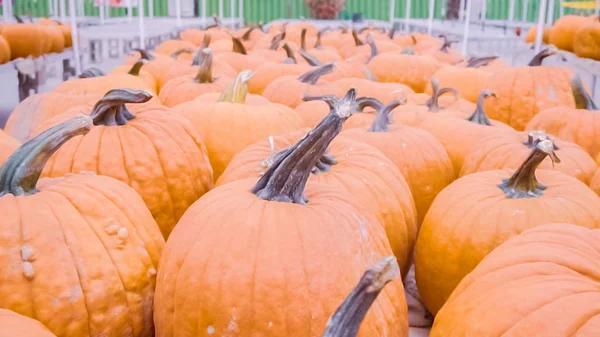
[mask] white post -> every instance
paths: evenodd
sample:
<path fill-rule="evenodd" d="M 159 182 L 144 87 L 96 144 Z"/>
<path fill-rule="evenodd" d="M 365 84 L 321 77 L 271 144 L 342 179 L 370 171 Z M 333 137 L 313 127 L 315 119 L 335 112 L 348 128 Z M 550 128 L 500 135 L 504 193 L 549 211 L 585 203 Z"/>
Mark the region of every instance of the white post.
<path fill-rule="evenodd" d="M 460 22 L 465 20 L 465 0 L 460 0 L 459 17 Z"/>
<path fill-rule="evenodd" d="M 522 17 L 522 21 L 526 22 L 528 21 L 527 17 L 528 11 L 528 0 L 524 0 L 523 3 Z"/>
<path fill-rule="evenodd" d="M 463 55 L 467 55 L 468 45 L 468 40 L 469 30 L 470 20 L 472 1 L 474 0 L 466 0 L 466 10 L 464 28 L 463 32 L 462 53 Z"/>
<path fill-rule="evenodd" d="M 140 47 L 141 49 L 145 49 L 145 26 L 144 19 L 145 13 L 144 6 L 144 2 L 143 0 L 139 0 L 138 3 L 138 17 L 139 25 L 140 43 Z"/>
<path fill-rule="evenodd" d="M 393 27 L 395 15 L 395 0 L 390 0 L 390 23 Z"/>
<path fill-rule="evenodd" d="M 48 16 L 50 17 L 54 16 L 53 8 L 52 3 L 52 1 L 50 0 L 47 2 L 48 6 Z M 4 19 L 6 18 L 4 14 Z M 6 20 L 5 21 L 6 23 Z"/>
<path fill-rule="evenodd" d="M 563 17 L 565 13 L 565 9 L 562 4 L 562 1 L 559 1 L 559 17 Z"/>
<path fill-rule="evenodd" d="M 429 3 L 429 8 L 428 27 L 428 35 L 432 35 L 433 21 L 435 10 L 435 0 L 430 0 Z"/>
<path fill-rule="evenodd" d="M 177 28 L 181 27 L 181 0 L 176 0 L 175 2 L 176 20 L 176 26 Z"/>
<path fill-rule="evenodd" d="M 238 12 L 240 21 L 242 26 L 244 26 L 245 22 L 244 17 L 244 0 L 239 0 L 239 8 Z"/>
<path fill-rule="evenodd" d="M 99 11 L 100 24 L 103 25 L 105 24 L 105 12 L 106 8 L 105 7 L 105 0 L 100 0 L 99 5 L 98 7 Z"/>
<path fill-rule="evenodd" d="M 61 22 L 66 22 L 66 1 L 64 0 L 60 0 L 60 14 Z M 9 6 L 10 5 L 10 1 L 8 0 L 5 2 L 9 2 Z M 10 15 L 10 12 L 9 13 Z"/>
<path fill-rule="evenodd" d="M 69 0 L 70 12 L 70 19 L 72 39 L 72 46 L 75 62 L 75 66 L 76 74 L 80 74 L 82 70 L 81 63 L 80 51 L 79 46 L 79 39 L 77 23 L 76 12 L 75 0 Z M 64 5 L 64 0 L 63 3 Z"/>
<path fill-rule="evenodd" d="M 219 18 L 221 22 L 222 23 L 223 23 L 224 15 L 224 7 L 223 0 L 219 0 L 218 3 L 218 12 Z"/>
<path fill-rule="evenodd" d="M 77 4 L 78 16 L 84 17 L 85 15 L 84 0 L 77 0 Z"/>
<path fill-rule="evenodd" d="M 154 0 L 148 0 L 148 15 L 150 19 L 154 18 Z"/>
<path fill-rule="evenodd" d="M 9 22 L 8 17 L 8 1 L 3 1 L 2 5 L 3 11 L 3 18 L 4 22 Z"/>
<path fill-rule="evenodd" d="M 483 0 L 482 2 L 481 17 L 482 24 L 484 24 L 486 20 L 487 14 L 487 0 Z"/>
<path fill-rule="evenodd" d="M 600 2 L 596 1 L 595 6 L 595 15 L 597 18 L 600 14 Z"/>
<path fill-rule="evenodd" d="M 553 25 L 554 15 L 555 0 L 549 0 L 548 7 L 548 15 L 546 19 L 546 23 L 549 25 Z M 561 1 L 563 0 L 558 0 Z"/>
<path fill-rule="evenodd" d="M 514 17 L 516 1 L 514 0 L 510 0 L 509 7 L 509 15 L 508 19 L 511 24 L 514 20 Z"/>
<path fill-rule="evenodd" d="M 232 21 L 232 28 L 235 28 L 235 0 L 230 0 L 230 17 Z"/>
<path fill-rule="evenodd" d="M 127 2 L 127 13 L 128 21 L 131 22 L 133 21 L 133 13 L 132 0 L 126 0 Z"/>
<path fill-rule="evenodd" d="M 202 0 L 201 5 L 201 10 L 203 22 L 203 23 L 206 27 L 207 11 L 207 7 L 206 0 Z"/>
<path fill-rule="evenodd" d="M 545 19 L 545 15 L 547 10 L 547 1 L 549 0 L 540 0 L 539 17 L 538 15 L 537 33 L 535 43 L 535 53 L 539 53 L 541 49 L 541 47 L 543 40 L 543 35 Z"/>
<path fill-rule="evenodd" d="M 405 23 L 405 31 L 408 32 L 410 31 L 409 25 L 410 21 L 411 13 L 411 6 L 412 0 L 406 0 L 406 4 Z"/>

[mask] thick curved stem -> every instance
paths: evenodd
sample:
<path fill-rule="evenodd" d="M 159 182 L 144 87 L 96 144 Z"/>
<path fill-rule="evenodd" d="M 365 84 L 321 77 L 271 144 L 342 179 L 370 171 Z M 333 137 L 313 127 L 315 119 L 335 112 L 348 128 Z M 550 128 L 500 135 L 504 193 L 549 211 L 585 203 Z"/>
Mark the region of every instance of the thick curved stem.
<path fill-rule="evenodd" d="M 467 65 L 468 68 L 478 68 L 480 67 L 489 65 L 489 63 L 499 58 L 497 57 L 499 56 L 489 56 L 485 57 L 473 57 L 468 60 Z"/>
<path fill-rule="evenodd" d="M 245 102 L 248 91 L 248 87 L 247 82 L 254 76 L 254 72 L 250 70 L 246 70 L 241 72 L 240 72 L 236 78 L 232 83 L 228 84 L 223 93 L 218 100 L 218 102 L 225 102 L 242 104 Z"/>
<path fill-rule="evenodd" d="M 323 29 L 318 31 L 317 36 L 314 47 L 314 49 L 322 50 L 323 49 L 322 42 L 322 37 L 323 33 L 328 29 L 327 27 Z"/>
<path fill-rule="evenodd" d="M 13 15 L 13 16 L 17 22 L 17 23 L 22 24 L 24 24 L 25 23 L 23 19 L 18 15 Z"/>
<path fill-rule="evenodd" d="M 131 119 L 135 118 L 135 115 L 128 110 L 125 104 L 136 103 L 143 103 L 147 102 L 153 97 L 152 93 L 144 90 L 126 89 L 114 89 L 110 91 L 101 99 L 96 103 L 90 115 L 92 118 L 95 125 L 114 126 L 126 124 Z"/>
<path fill-rule="evenodd" d="M 544 139 L 536 143 L 534 148 L 529 156 L 515 173 L 508 179 L 504 179 L 502 183 L 497 186 L 503 191 L 507 198 L 529 198 L 541 196 L 543 191 L 548 187 L 538 182 L 535 175 L 535 171 L 541 162 L 549 155 L 553 163 L 560 163 L 559 159 L 554 152 L 555 148 L 554 143 L 549 139 Z"/>
<path fill-rule="evenodd" d="M 199 69 L 194 79 L 198 83 L 211 83 L 215 81 L 212 75 L 213 58 L 211 50 L 209 48 L 205 48 L 198 52 L 202 53 L 201 60 L 201 64 L 199 65 Z"/>
<path fill-rule="evenodd" d="M 301 45 L 300 49 L 304 51 L 306 51 L 307 50 L 306 45 L 306 39 L 307 29 L 305 28 L 303 28 L 301 32 L 301 40 L 300 38 Z"/>
<path fill-rule="evenodd" d="M 309 65 L 314 66 L 322 66 L 323 64 L 323 62 L 321 61 L 315 56 L 305 51 L 301 50 L 298 50 L 299 54 L 306 60 Z"/>
<path fill-rule="evenodd" d="M 365 64 L 368 64 L 373 58 L 379 54 L 379 52 L 377 48 L 376 43 L 371 33 L 370 32 L 367 36 L 366 41 L 367 43 L 370 47 L 370 55 Z"/>
<path fill-rule="evenodd" d="M 304 204 L 308 201 L 304 195 L 304 189 L 310 174 L 317 162 L 323 155 L 331 142 L 341 131 L 343 123 L 357 110 L 356 97 L 356 91 L 352 88 L 343 98 L 327 101 L 332 108 L 327 116 L 311 131 L 295 145 L 285 150 L 285 155 L 277 156 L 273 164 L 252 189 L 252 192 L 262 199 L 283 202 Z"/>
<path fill-rule="evenodd" d="M 176 59 L 182 54 L 191 54 L 195 52 L 190 48 L 183 48 L 178 50 L 177 50 L 172 53 L 171 53 L 170 57 L 174 59 Z M 194 65 L 193 63 L 192 65 Z"/>
<path fill-rule="evenodd" d="M 443 43 L 440 49 L 441 52 L 448 53 L 450 48 L 452 47 L 452 44 L 457 42 L 459 41 L 453 40 L 448 40 L 447 36 L 442 34 L 438 36 L 443 40 Z"/>
<path fill-rule="evenodd" d="M 392 27 L 388 33 L 388 38 L 391 40 L 393 40 L 396 32 L 398 28 L 398 26 L 397 24 L 393 24 Z"/>
<path fill-rule="evenodd" d="M 320 66 L 315 69 L 308 72 L 302 75 L 298 78 L 299 81 L 310 84 L 315 85 L 321 76 L 325 75 L 332 72 L 335 68 L 335 64 L 333 63 L 332 63 Z"/>
<path fill-rule="evenodd" d="M 253 31 L 258 28 L 255 26 L 250 26 L 242 36 L 241 39 L 244 41 L 249 41 L 252 31 Z"/>
<path fill-rule="evenodd" d="M 245 47 L 241 41 L 237 38 L 236 37 L 232 37 L 233 46 L 233 50 L 231 50 L 235 53 L 244 54 L 242 55 L 247 55 L 247 51 Z"/>
<path fill-rule="evenodd" d="M 0 196 L 10 194 L 17 196 L 24 196 L 33 194 L 37 192 L 36 185 L 47 161 L 64 143 L 73 137 L 87 133 L 93 126 L 91 117 L 87 115 L 79 115 L 62 123 L 52 127 L 22 145 L 9 157 L 0 169 Z"/>
<path fill-rule="evenodd" d="M 137 48 L 133 50 L 136 51 L 140 53 L 140 57 L 145 60 L 150 61 L 154 60 L 155 58 L 151 53 L 144 49 L 140 48 Z"/>
<path fill-rule="evenodd" d="M 361 40 L 360 39 L 356 30 L 352 29 L 352 36 L 354 40 L 356 46 L 360 46 L 364 45 L 364 42 Z"/>
<path fill-rule="evenodd" d="M 578 109 L 595 110 L 599 110 L 593 99 L 588 93 L 585 89 L 580 77 L 575 73 L 571 78 L 571 87 L 572 91 L 576 104 L 576 108 Z"/>
<path fill-rule="evenodd" d="M 101 70 L 97 68 L 92 67 L 92 68 L 87 69 L 81 73 L 78 77 L 81 78 L 91 78 L 105 76 L 106 74 Z"/>
<path fill-rule="evenodd" d="M 531 61 L 529 62 L 528 66 L 542 66 L 543 60 L 548 57 L 556 54 L 557 50 L 554 48 L 548 48 L 541 51 L 533 57 Z"/>
<path fill-rule="evenodd" d="M 203 39 L 201 44 L 199 48 L 200 50 L 209 47 L 212 39 L 212 36 L 210 32 L 206 32 L 203 37 Z"/>
<path fill-rule="evenodd" d="M 478 99 L 476 109 L 472 115 L 467 118 L 468 121 L 478 124 L 483 125 L 492 126 L 490 121 L 484 110 L 484 100 L 488 97 L 492 97 L 496 98 L 496 94 L 489 90 L 485 90 L 480 93 Z"/>
<path fill-rule="evenodd" d="M 431 82 L 432 86 L 432 96 L 425 104 L 429 109 L 430 112 L 436 112 L 440 110 L 439 103 L 439 98 L 444 94 L 448 93 L 452 93 L 457 101 L 459 98 L 459 94 L 457 90 L 452 88 L 439 88 L 439 83 L 436 78 L 432 78 Z"/>
<path fill-rule="evenodd" d="M 372 125 L 368 131 L 371 132 L 389 132 L 389 125 L 392 121 L 391 120 L 391 113 L 395 108 L 406 103 L 406 98 L 402 98 L 393 101 L 376 111 L 376 116 L 374 120 Z"/>
<path fill-rule="evenodd" d="M 272 38 L 272 42 L 271 40 L 270 50 L 277 50 L 281 44 L 282 40 L 283 42 L 284 40 L 285 33 L 281 33 Z"/>
<path fill-rule="evenodd" d="M 139 76 L 140 71 L 147 61 L 144 59 L 139 59 L 132 67 L 129 71 L 128 74 L 134 76 Z"/>
<path fill-rule="evenodd" d="M 286 53 L 287 59 L 283 62 L 288 63 L 297 64 L 297 61 L 295 55 L 293 51 L 285 41 L 282 46 L 282 47 Z M 289 63 L 288 61 L 289 59 Z"/>
<path fill-rule="evenodd" d="M 395 279 L 400 278 L 400 270 L 394 257 L 386 257 L 378 262 L 364 273 L 359 282 L 328 321 L 323 337 L 355 337 L 366 314 L 386 284 Z"/>

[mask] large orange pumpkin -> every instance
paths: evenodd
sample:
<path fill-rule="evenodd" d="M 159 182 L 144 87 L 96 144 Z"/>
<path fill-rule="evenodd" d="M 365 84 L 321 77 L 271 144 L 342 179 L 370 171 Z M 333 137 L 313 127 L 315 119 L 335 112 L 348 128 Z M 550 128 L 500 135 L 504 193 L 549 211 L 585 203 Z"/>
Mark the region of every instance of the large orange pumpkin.
<path fill-rule="evenodd" d="M 589 23 L 590 19 L 582 16 L 572 15 L 565 15 L 558 19 L 554 24 L 551 30 L 549 38 L 549 43 L 563 50 L 573 52 L 574 50 L 574 42 L 575 36 L 578 30 Z"/>
<path fill-rule="evenodd" d="M 576 143 L 584 149 L 594 158 L 600 154 L 600 120 L 600 116 L 598 108 L 583 86 L 579 77 L 575 74 L 572 79 L 572 90 L 576 105 L 575 107 L 557 107 L 544 110 L 537 114 L 527 125 L 527 130 L 543 130 L 564 140 Z"/>
<path fill-rule="evenodd" d="M 442 63 L 431 57 L 427 56 L 387 53 L 375 56 L 368 64 L 367 67 L 380 82 L 390 82 L 401 83 L 407 85 L 417 93 L 425 92 L 427 85 L 431 80 L 434 74 L 442 67 Z"/>
<path fill-rule="evenodd" d="M 558 222 L 567 222 L 586 227 L 600 227 L 600 198 L 583 183 L 574 178 L 556 170 L 541 170 L 536 168 L 548 155 L 556 162 L 560 162 L 554 151 L 554 145 L 551 140 L 546 139 L 539 142 L 516 171 L 498 170 L 475 173 L 458 179 L 440 193 L 429 210 L 421 227 L 417 242 L 415 267 L 417 284 L 422 300 L 433 314 L 437 314 L 461 280 L 476 267 L 481 260 L 495 248 L 507 240 L 523 231 L 545 223 Z"/>
<path fill-rule="evenodd" d="M 81 113 L 89 113 L 94 119 L 94 127 L 86 136 L 74 138 L 66 144 L 51 157 L 43 174 L 49 177 L 60 177 L 69 173 L 92 172 L 114 178 L 128 184 L 140 194 L 156 220 L 165 238 L 167 237 L 179 219 L 191 204 L 213 187 L 212 170 L 206 153 L 206 149 L 200 137 L 183 118 L 179 117 L 163 106 L 150 105 L 137 109 L 135 115 L 124 105 L 146 102 L 151 98 L 150 93 L 129 89 L 117 89 L 108 92 L 92 109 L 89 105 L 76 107 L 48 121 L 46 125 L 51 125 L 74 114 Z"/>
<path fill-rule="evenodd" d="M 0 129 L 0 166 L 4 163 L 21 144 L 20 142 L 6 133 Z"/>
<path fill-rule="evenodd" d="M 313 69 L 308 64 L 297 64 L 295 56 L 291 62 L 284 62 L 280 63 L 274 62 L 267 62 L 255 69 L 254 75 L 248 82 L 248 87 L 250 93 L 257 94 L 262 94 L 267 86 L 276 79 L 286 76 L 299 76 Z"/>
<path fill-rule="evenodd" d="M 379 102 L 375 118 L 370 128 L 354 128 L 343 132 L 342 136 L 357 140 L 371 145 L 379 150 L 397 166 L 408 182 L 415 202 L 419 223 L 421 222 L 434 199 L 438 193 L 452 182 L 455 176 L 450 158 L 441 143 L 428 132 L 418 128 L 404 125 L 389 125 L 391 111 L 402 103 L 400 99 L 385 105 Z"/>
<path fill-rule="evenodd" d="M 547 49 L 542 51 L 530 62 L 529 66 L 504 69 L 499 69 L 490 76 L 484 85 L 485 89 L 495 92 L 498 97 L 496 100 L 486 100 L 486 112 L 492 118 L 507 124 L 520 131 L 524 130 L 525 126 L 538 112 L 552 107 L 563 106 L 575 107 L 575 103 L 571 92 L 570 81 L 572 71 L 565 67 L 547 66 L 541 66 L 542 59 L 556 53 L 553 49 Z"/>
<path fill-rule="evenodd" d="M 537 35 L 537 25 L 535 25 L 530 28 L 527 33 L 525 40 L 528 43 L 533 43 L 536 41 Z M 550 27 L 544 27 L 543 34 L 543 41 L 541 41 L 545 44 L 549 44 L 550 42 L 550 35 L 552 28 Z"/>
<path fill-rule="evenodd" d="M 160 88 L 157 80 L 150 72 L 146 71 L 146 69 L 142 69 L 149 61 L 142 58 L 138 60 L 138 61 L 131 65 L 126 64 L 124 65 L 118 66 L 111 71 L 108 75 L 126 74 L 138 77 L 146 81 L 153 92 L 158 92 Z M 79 77 L 82 78 L 82 76 Z"/>
<path fill-rule="evenodd" d="M 32 23 L 18 23 L 14 24 L 3 24 L 1 34 L 10 47 L 11 53 L 11 60 L 19 58 L 27 58 L 29 55 L 35 58 L 42 55 L 44 51 L 46 41 L 46 37 L 39 26 Z"/>
<path fill-rule="evenodd" d="M 251 71 L 244 71 L 225 90 L 218 101 L 197 103 L 197 101 L 190 101 L 174 107 L 173 111 L 188 119 L 191 123 L 193 128 L 202 136 L 207 148 L 215 179 L 219 177 L 234 156 L 248 145 L 272 135 L 278 135 L 302 128 L 302 122 L 296 113 L 291 109 L 282 105 L 269 102 L 263 104 L 253 105 L 245 104 L 247 92 L 247 81 L 252 75 Z"/>
<path fill-rule="evenodd" d="M 194 204 L 180 221 L 167 244 L 161 260 L 157 288 L 155 320 L 157 337 L 187 337 L 215 334 L 231 334 L 247 336 L 288 336 L 307 337 L 321 334 L 330 316 L 366 268 L 383 257 L 391 255 L 391 250 L 383 229 L 377 218 L 348 193 L 328 185 L 307 183 L 311 171 L 333 138 L 340 132 L 343 121 L 351 115 L 355 103 L 352 93 L 339 102 L 320 126 L 278 158 L 260 179 L 245 179 L 218 187 Z M 400 281 L 387 286 L 377 299 L 377 304 L 367 314 L 357 336 L 408 336 L 407 308 Z"/>
<path fill-rule="evenodd" d="M 129 186 L 109 177 L 92 174 L 73 174 L 57 179 L 38 179 L 48 157 L 70 138 L 88 132 L 93 125 L 90 116 L 80 115 L 47 130 L 23 145 L 7 160 L 0 170 L 0 210 L 3 216 L 0 226 L 3 248 L 0 252 L 0 265 L 3 271 L 0 275 L 0 307 L 38 320 L 57 336 L 72 337 L 107 336 L 154 337 L 153 318 L 153 301 L 158 263 L 164 242 L 157 225 L 139 195 Z M 1 333 L 7 332 L 3 323 Z"/>
<path fill-rule="evenodd" d="M 600 18 L 596 18 L 590 21 L 586 24 L 579 28 L 574 36 L 573 47 L 575 54 L 580 57 L 596 60 L 600 60 Z"/>
<path fill-rule="evenodd" d="M 438 82 L 441 87 L 450 87 L 455 89 L 459 92 L 461 97 L 474 103 L 476 103 L 481 92 L 486 89 L 485 84 L 491 75 L 492 70 L 485 67 L 468 67 L 450 66 L 450 65 L 437 70 L 433 76 Z M 425 92 L 431 95 L 433 91 L 431 84 L 429 83 Z"/>
<path fill-rule="evenodd" d="M 12 311 L 4 309 L 0 309 L 0 326 L 2 326 L 2 335 L 8 337 L 16 336 L 39 337 L 57 337 L 49 331 L 45 326 L 38 321 L 18 314 Z"/>
<path fill-rule="evenodd" d="M 510 239 L 492 252 L 468 275 L 464 278 L 437 316 L 430 337 L 487 336 L 491 337 L 544 336 L 566 336 L 595 337 L 600 330 L 600 315 L 598 311 L 599 290 L 597 285 L 600 281 L 597 264 L 600 257 L 600 230 L 583 227 L 598 227 L 593 224 L 576 226 L 572 224 L 558 223 L 539 226 Z"/>

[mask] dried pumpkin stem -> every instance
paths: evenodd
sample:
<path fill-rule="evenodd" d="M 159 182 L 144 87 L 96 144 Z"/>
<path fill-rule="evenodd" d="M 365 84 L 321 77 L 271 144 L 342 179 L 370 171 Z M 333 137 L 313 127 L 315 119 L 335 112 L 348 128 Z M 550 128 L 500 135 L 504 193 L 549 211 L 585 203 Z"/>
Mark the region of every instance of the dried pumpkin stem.
<path fill-rule="evenodd" d="M 350 293 L 329 320 L 326 327 L 323 337 L 355 337 L 366 314 L 384 287 L 391 281 L 400 277 L 400 271 L 397 263 L 395 257 L 386 257 L 378 262 L 364 273 L 357 285 Z"/>
<path fill-rule="evenodd" d="M 392 121 L 391 120 L 391 112 L 397 107 L 406 103 L 406 98 L 402 98 L 393 101 L 386 105 L 382 105 L 381 109 L 376 109 L 376 115 L 372 125 L 368 131 L 371 132 L 389 132 L 389 125 Z"/>
<path fill-rule="evenodd" d="M 557 50 L 554 48 L 548 48 L 541 51 L 533 57 L 531 61 L 529 62 L 528 66 L 542 66 L 543 60 L 548 57 L 557 54 Z"/>
<path fill-rule="evenodd" d="M 258 27 L 254 26 L 250 26 L 242 36 L 241 39 L 244 41 L 249 41 L 250 39 L 251 33 Z"/>
<path fill-rule="evenodd" d="M 144 90 L 126 89 L 114 89 L 110 91 L 101 99 L 96 103 L 90 115 L 92 118 L 95 125 L 114 126 L 127 124 L 125 123 L 130 120 L 136 116 L 128 110 L 125 104 L 136 103 L 143 103 L 147 102 L 153 97 L 152 93 Z"/>
<path fill-rule="evenodd" d="M 333 63 L 332 63 L 320 66 L 315 69 L 308 72 L 302 75 L 298 78 L 299 81 L 310 84 L 315 85 L 321 76 L 325 75 L 332 72 L 335 68 L 335 64 Z"/>
<path fill-rule="evenodd" d="M 306 51 L 307 50 L 306 45 L 306 39 L 307 29 L 305 28 L 303 28 L 301 32 L 301 37 L 300 41 L 301 45 L 300 49 L 304 51 Z"/>
<path fill-rule="evenodd" d="M 87 133 L 93 126 L 91 117 L 87 115 L 79 115 L 62 123 L 52 127 L 20 146 L 6 161 L 0 169 L 0 196 L 10 194 L 17 196 L 31 195 L 37 193 L 36 185 L 46 163 L 53 153 L 57 151 L 61 145 L 73 137 Z"/>
<path fill-rule="evenodd" d="M 209 48 L 205 48 L 198 52 L 202 54 L 200 58 L 201 62 L 199 66 L 199 70 L 194 79 L 198 83 L 211 83 L 215 81 L 212 75 L 213 59 L 212 53 Z"/>
<path fill-rule="evenodd" d="M 452 88 L 439 88 L 439 82 L 434 77 L 431 81 L 432 87 L 432 96 L 425 104 L 429 109 L 430 112 L 436 112 L 440 110 L 439 101 L 439 97 L 447 93 L 452 93 L 457 101 L 459 97 L 459 94 L 457 90 Z"/>
<path fill-rule="evenodd" d="M 105 76 L 106 74 L 101 70 L 97 68 L 93 67 L 88 69 L 87 69 L 81 73 L 78 77 L 81 78 L 91 78 Z"/>
<path fill-rule="evenodd" d="M 599 110 L 592 98 L 585 89 L 582 82 L 580 77 L 575 73 L 571 78 L 571 87 L 572 91 L 576 104 L 576 108 L 578 109 L 595 110 Z"/>
<path fill-rule="evenodd" d="M 502 183 L 497 186 L 503 191 L 507 198 L 531 198 L 541 196 L 543 191 L 548 187 L 538 182 L 536 177 L 535 172 L 540 163 L 549 155 L 553 163 L 561 163 L 554 151 L 555 147 L 553 143 L 550 139 L 545 139 L 536 143 L 535 147 L 530 154 L 517 171 L 508 179 L 504 179 Z"/>
<path fill-rule="evenodd" d="M 276 35 L 271 41 L 270 50 L 277 50 L 281 44 L 281 43 L 284 39 L 285 33 L 282 32 L 282 33 Z"/>
<path fill-rule="evenodd" d="M 441 35 L 438 36 L 443 40 L 443 43 L 440 49 L 441 52 L 448 53 L 450 48 L 452 47 L 452 44 L 457 42 L 459 41 L 453 40 L 449 40 L 446 35 L 441 34 Z"/>
<path fill-rule="evenodd" d="M 322 36 L 325 30 L 326 32 L 327 28 L 322 29 L 324 30 L 319 30 L 317 34 L 315 43 L 314 48 L 315 49 L 321 50 L 324 49 L 322 45 Z"/>
<path fill-rule="evenodd" d="M 489 65 L 489 63 L 499 58 L 497 57 L 499 56 L 488 56 L 484 57 L 473 57 L 468 59 L 467 66 L 469 68 L 478 68 L 480 67 Z"/>
<path fill-rule="evenodd" d="M 379 54 L 379 52 L 377 48 L 376 43 L 371 33 L 370 32 L 367 36 L 366 41 L 370 48 L 370 55 L 365 64 L 368 64 L 373 58 Z"/>
<path fill-rule="evenodd" d="M 358 33 L 356 30 L 352 29 L 352 36 L 354 40 L 356 46 L 360 46 L 364 45 L 364 42 L 359 38 Z"/>
<path fill-rule="evenodd" d="M 492 97 L 496 98 L 496 94 L 489 90 L 485 90 L 480 93 L 477 103 L 476 108 L 473 114 L 466 119 L 467 120 L 476 124 L 483 125 L 491 126 L 491 123 L 489 119 L 484 110 L 484 102 L 485 98 Z"/>
<path fill-rule="evenodd" d="M 141 69 L 147 61 L 144 59 L 139 59 L 132 67 L 129 71 L 128 74 L 134 76 L 139 76 L 140 71 Z"/>
<path fill-rule="evenodd" d="M 248 87 L 247 83 L 254 75 L 253 71 L 248 70 L 240 72 L 236 78 L 232 83 L 228 84 L 223 93 L 218 100 L 218 102 L 225 102 L 242 104 L 245 102 L 248 91 Z"/>
<path fill-rule="evenodd" d="M 150 61 L 154 60 L 155 58 L 152 54 L 145 49 L 139 48 L 137 48 L 133 50 L 136 51 L 140 53 L 140 57 L 145 60 Z"/>
<path fill-rule="evenodd" d="M 323 62 L 321 61 L 315 56 L 307 52 L 308 51 L 299 50 L 298 53 L 306 60 L 309 65 L 314 66 L 322 66 L 323 64 Z"/>
<path fill-rule="evenodd" d="M 242 55 L 247 55 L 247 51 L 245 47 L 241 41 L 237 38 L 236 37 L 232 37 L 233 46 L 233 50 L 231 50 L 235 53 L 244 54 Z"/>
<path fill-rule="evenodd" d="M 396 23 L 395 22 L 392 26 L 392 27 L 388 33 L 388 38 L 391 40 L 393 40 L 395 36 L 396 31 L 398 30 L 398 26 L 400 26 Z"/>
<path fill-rule="evenodd" d="M 282 47 L 286 53 L 287 59 L 283 62 L 288 63 L 297 64 L 297 61 L 295 55 L 293 51 L 290 47 L 285 41 L 282 46 Z"/>
<path fill-rule="evenodd" d="M 304 189 L 310 174 L 317 162 L 324 154 L 331 141 L 338 135 L 342 128 L 343 123 L 357 110 L 356 97 L 356 91 L 352 89 L 341 99 L 326 100 L 331 109 L 328 115 L 311 131 L 295 145 L 285 150 L 285 155 L 277 156 L 273 164 L 259 180 L 252 190 L 258 197 L 267 200 L 301 204 L 305 204 L 307 200 L 304 195 Z"/>
<path fill-rule="evenodd" d="M 190 48 L 181 48 L 183 49 L 179 49 L 170 54 L 170 57 L 174 59 L 177 59 L 180 55 L 185 54 L 193 54 L 194 51 Z"/>

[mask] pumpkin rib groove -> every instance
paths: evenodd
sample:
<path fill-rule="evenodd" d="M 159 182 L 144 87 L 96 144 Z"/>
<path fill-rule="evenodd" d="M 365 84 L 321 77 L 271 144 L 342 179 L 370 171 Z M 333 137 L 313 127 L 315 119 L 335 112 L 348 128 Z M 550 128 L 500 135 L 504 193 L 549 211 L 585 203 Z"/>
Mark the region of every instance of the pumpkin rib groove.
<path fill-rule="evenodd" d="M 126 158 L 124 144 L 123 144 L 125 140 L 126 139 L 121 137 L 121 132 L 119 131 L 123 128 L 114 128 L 116 129 L 116 133 L 119 143 L 121 149 L 122 157 L 122 161 L 125 175 L 127 176 L 127 184 L 132 187 L 132 181 L 131 176 L 129 172 Z"/>
<path fill-rule="evenodd" d="M 600 315 L 600 309 L 596 309 L 598 310 L 591 311 L 589 315 L 590 316 L 586 316 L 577 329 L 569 336 L 567 337 L 573 337 L 578 336 L 578 332 L 587 325 L 588 322 L 594 318 L 597 318 L 598 315 Z"/>
<path fill-rule="evenodd" d="M 24 243 L 24 227 L 23 218 L 20 213 L 19 216 L 19 247 L 23 247 Z M 31 297 L 31 316 L 29 316 L 33 319 L 37 319 L 35 313 L 35 302 L 33 299 L 33 286 L 31 282 L 29 282 L 29 293 Z M 20 211 L 22 209 L 19 205 L 19 200 L 16 196 L 12 198 L 15 200 L 16 205 L 15 209 Z"/>
<path fill-rule="evenodd" d="M 514 118 L 512 113 L 513 107 L 512 109 L 513 101 L 513 97 L 517 97 L 515 96 L 515 92 L 516 90 L 515 85 L 517 82 L 518 78 L 517 74 L 513 71 L 512 75 L 513 75 L 512 83 L 510 93 L 509 100 L 508 111 L 504 111 L 504 114 L 508 114 L 507 119 L 505 119 L 509 122 L 507 124 L 511 126 L 512 126 L 511 121 Z M 501 120 L 503 119 L 500 119 L 495 118 L 493 119 Z"/>
<path fill-rule="evenodd" d="M 68 172 L 73 172 L 73 167 L 75 163 L 75 159 L 83 141 L 83 137 L 81 136 L 77 136 L 79 137 L 74 137 L 79 141 L 74 149 L 73 154 L 71 161 Z M 70 142 L 72 140 L 71 138 Z"/>
<path fill-rule="evenodd" d="M 310 278 L 309 274 L 306 269 L 306 264 L 304 260 L 307 257 L 303 256 L 302 257 L 302 261 L 299 262 L 302 264 L 302 272 L 304 276 L 304 280 L 302 283 L 306 285 L 307 293 L 311 296 L 315 295 L 311 292 L 311 291 L 309 283 Z M 296 235 L 298 239 L 297 243 L 298 243 L 300 247 L 304 247 L 304 241 L 302 237 L 301 232 L 298 221 L 294 221 L 298 218 L 295 218 L 293 222 L 296 230 Z M 312 323 L 309 319 L 308 324 L 308 332 L 312 331 Z M 310 211 L 314 214 L 312 210 Z M 288 331 L 288 336 L 290 335 Z M 288 326 L 290 325 L 285 324 Z"/>
<path fill-rule="evenodd" d="M 250 303 L 255 303 L 255 288 L 257 283 L 256 280 L 257 266 L 257 262 L 258 258 L 255 256 L 253 263 L 252 276 L 250 283 Z M 260 212 L 257 213 L 261 215 L 258 218 L 257 224 L 259 225 L 259 230 L 257 234 L 256 242 L 254 250 L 255 252 L 257 251 L 256 247 L 260 247 L 260 243 L 262 234 L 263 234 L 264 226 L 260 226 L 264 217 L 264 211 L 266 207 L 266 204 L 263 204 Z M 252 311 L 250 315 L 251 321 L 254 321 L 255 311 L 255 305 L 252 306 Z M 253 203 L 257 203 L 256 199 Z"/>
<path fill-rule="evenodd" d="M 80 265 L 74 255 L 74 253 L 71 249 L 67 249 L 72 260 L 74 268 L 76 272 L 82 296 L 86 311 L 87 317 L 88 333 L 90 334 L 92 333 L 90 312 L 89 308 L 88 299 L 85 293 L 80 272 Z M 58 219 L 57 214 L 48 200 L 44 200 L 50 210 L 55 218 L 57 223 L 60 227 L 65 246 L 69 247 L 70 245 L 69 241 L 66 236 L 64 227 L 61 221 Z M 53 193 L 60 196 L 64 198 L 63 194 L 53 191 L 47 191 Z M 31 318 L 35 319 L 35 315 Z"/>
<path fill-rule="evenodd" d="M 100 128 L 100 133 L 98 137 L 98 142 L 96 149 L 96 159 L 95 157 L 96 165 L 96 171 L 99 175 L 103 175 L 103 174 L 100 169 L 101 165 L 100 164 L 100 153 L 102 141 L 102 137 L 103 137 L 107 128 Z"/>

